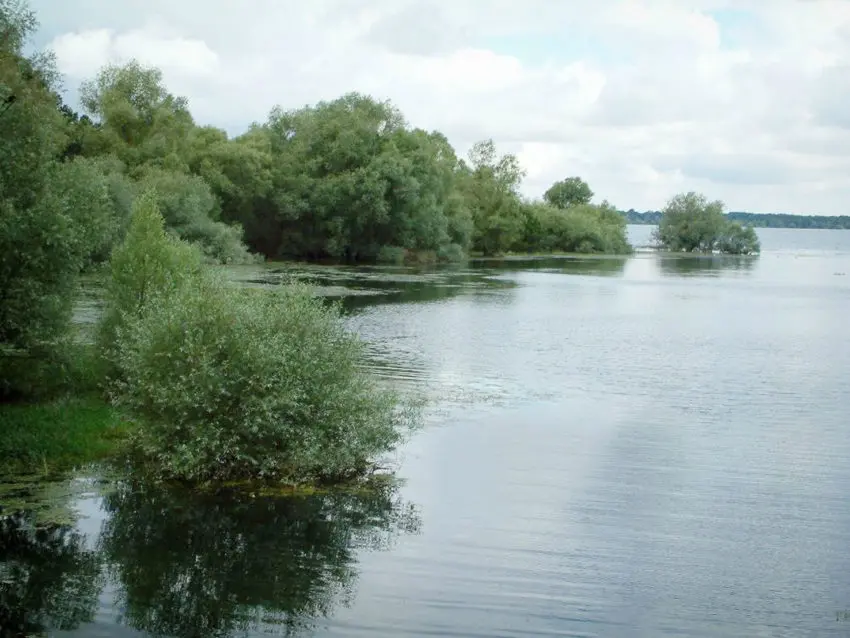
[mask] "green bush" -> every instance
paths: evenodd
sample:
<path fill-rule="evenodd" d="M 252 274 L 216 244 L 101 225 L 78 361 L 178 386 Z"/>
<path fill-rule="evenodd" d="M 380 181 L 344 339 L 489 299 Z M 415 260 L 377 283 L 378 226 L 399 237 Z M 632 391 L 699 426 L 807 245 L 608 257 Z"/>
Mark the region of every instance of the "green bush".
<path fill-rule="evenodd" d="M 541 202 L 524 203 L 523 210 L 523 239 L 516 245 L 515 250 L 541 253 L 554 252 L 583 253 L 627 254 L 632 251 L 626 237 L 626 224 L 624 218 L 612 207 L 604 203 L 600 205 L 580 204 L 563 209 Z"/>
<path fill-rule="evenodd" d="M 376 261 L 379 263 L 386 264 L 400 265 L 404 263 L 407 257 L 407 251 L 404 247 L 396 246 L 382 246 L 377 253 Z"/>
<path fill-rule="evenodd" d="M 743 226 L 737 222 L 727 220 L 724 226 L 723 232 L 718 241 L 717 247 L 720 252 L 728 254 L 739 255 L 746 255 L 760 252 L 760 243 L 753 227 L 749 226 Z"/>
<path fill-rule="evenodd" d="M 278 293 L 235 288 L 212 276 L 198 279 L 158 300 L 156 307 L 128 321 L 117 344 L 121 378 L 112 388 L 116 403 L 141 420 L 136 447 L 161 477 L 193 481 L 261 478 L 295 482 L 345 479 L 366 471 L 372 459 L 396 446 L 408 421 L 392 393 L 382 389 L 360 369 L 363 347 L 356 336 L 346 332 L 335 307 L 327 307 L 304 287 L 289 287 Z"/>
<path fill-rule="evenodd" d="M 672 197 L 663 210 L 659 225 L 654 234 L 656 240 L 664 249 L 679 252 L 716 252 L 735 254 L 751 254 L 760 252 L 759 240 L 754 230 L 750 227 L 743 227 L 736 222 L 729 220 L 724 214 L 724 204 L 720 201 L 710 201 L 703 195 L 693 192 L 689 192 Z"/>
<path fill-rule="evenodd" d="M 327 306 L 305 287 L 287 286 L 277 293 L 229 286 L 221 274 L 203 267 L 198 250 L 168 235 L 152 194 L 136 205 L 127 238 L 112 256 L 112 277 L 107 287 L 107 307 L 100 326 L 100 345 L 110 369 L 108 387 L 113 402 L 136 420 L 135 449 L 155 473 L 164 478 L 194 481 L 262 478 L 296 482 L 342 479 L 365 471 L 376 456 L 393 448 L 400 439 L 412 413 L 401 409 L 395 395 L 379 387 L 361 368 L 363 346 L 356 336 L 345 331 L 337 306 Z"/>
<path fill-rule="evenodd" d="M 437 257 L 438 261 L 446 263 L 459 263 L 465 261 L 467 257 L 466 253 L 461 245 L 454 243 L 442 246 L 437 251 Z"/>
<path fill-rule="evenodd" d="M 147 167 L 142 174 L 139 186 L 143 192 L 155 192 L 158 206 L 169 228 L 183 239 L 198 245 L 208 260 L 219 263 L 230 264 L 252 263 L 256 260 L 249 252 L 242 240 L 242 227 L 226 224 L 218 220 L 219 202 L 209 186 L 201 177 L 154 167 Z"/>
<path fill-rule="evenodd" d="M 97 341 L 101 354 L 112 374 L 117 370 L 117 343 L 122 328 L 129 319 L 140 316 L 147 309 L 154 306 L 160 297 L 166 296 L 192 278 L 202 276 L 202 257 L 198 249 L 174 237 L 166 231 L 163 218 L 158 209 L 155 194 L 146 192 L 135 201 L 129 228 L 122 244 L 114 250 L 110 263 L 111 276 L 106 285 L 104 313 L 97 328 Z"/>

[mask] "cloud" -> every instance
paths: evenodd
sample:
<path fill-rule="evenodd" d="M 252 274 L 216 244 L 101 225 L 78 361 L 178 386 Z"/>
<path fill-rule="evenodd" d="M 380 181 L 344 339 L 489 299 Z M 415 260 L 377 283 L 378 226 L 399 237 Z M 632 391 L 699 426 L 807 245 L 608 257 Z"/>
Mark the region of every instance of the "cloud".
<path fill-rule="evenodd" d="M 196 119 L 237 132 L 264 118 L 275 104 L 293 108 L 355 90 L 392 100 L 414 125 L 443 131 L 462 154 L 478 139 L 492 137 L 502 151 L 516 152 L 529 172 L 523 188 L 528 195 L 539 195 L 554 181 L 573 174 L 587 178 L 597 195 L 625 208 L 657 208 L 678 191 L 699 190 L 737 210 L 846 214 L 850 119 L 844 106 L 850 96 L 850 73 L 845 65 L 850 53 L 850 1 L 841 0 L 576 0 L 572 2 L 487 0 L 288 0 L 206 0 L 135 0 L 119 3 L 103 0 L 33 0 L 33 6 L 46 18 L 44 39 L 52 46 L 70 87 L 93 75 L 102 64 L 134 57 L 161 67 L 171 91 L 188 97 Z"/>

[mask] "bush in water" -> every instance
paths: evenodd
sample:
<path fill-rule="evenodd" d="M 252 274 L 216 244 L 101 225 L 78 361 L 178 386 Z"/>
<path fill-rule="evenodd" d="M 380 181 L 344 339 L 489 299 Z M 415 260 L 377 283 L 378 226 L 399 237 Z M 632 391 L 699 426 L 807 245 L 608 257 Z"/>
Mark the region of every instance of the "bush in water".
<path fill-rule="evenodd" d="M 395 447 L 412 421 L 413 412 L 401 408 L 395 394 L 382 388 L 361 369 L 363 342 L 345 329 L 336 306 L 327 306 L 303 286 L 287 286 L 277 292 L 233 287 L 211 270 L 179 280 L 168 272 L 183 261 L 183 244 L 151 232 L 130 234 L 113 264 L 113 312 L 120 318 L 115 327 L 111 361 L 117 368 L 110 385 L 112 399 L 140 423 L 134 436 L 136 448 L 161 478 L 195 481 L 264 478 L 298 483 L 350 479 L 368 470 L 375 457 Z M 121 285 L 124 276 L 146 272 L 161 284 L 135 307 L 129 301 L 136 298 L 120 286 L 139 287 L 137 279 Z M 150 225 L 155 206 L 149 202 L 137 211 L 133 226 Z M 144 236 L 156 245 L 133 245 Z M 158 268 L 151 265 L 151 259 L 161 260 Z"/>

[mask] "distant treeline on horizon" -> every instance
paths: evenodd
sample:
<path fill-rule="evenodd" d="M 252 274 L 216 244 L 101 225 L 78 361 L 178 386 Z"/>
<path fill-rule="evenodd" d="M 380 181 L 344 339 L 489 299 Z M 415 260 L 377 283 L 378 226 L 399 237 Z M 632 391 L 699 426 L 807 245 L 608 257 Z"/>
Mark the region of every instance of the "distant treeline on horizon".
<path fill-rule="evenodd" d="M 768 213 L 730 212 L 726 214 L 729 219 L 745 225 L 750 225 L 754 227 L 781 228 L 812 229 L 850 229 L 850 216 L 796 215 L 792 214 Z M 627 211 L 621 211 L 629 224 L 648 225 L 658 225 L 662 215 L 661 211 L 653 211 L 639 212 L 631 209 Z"/>

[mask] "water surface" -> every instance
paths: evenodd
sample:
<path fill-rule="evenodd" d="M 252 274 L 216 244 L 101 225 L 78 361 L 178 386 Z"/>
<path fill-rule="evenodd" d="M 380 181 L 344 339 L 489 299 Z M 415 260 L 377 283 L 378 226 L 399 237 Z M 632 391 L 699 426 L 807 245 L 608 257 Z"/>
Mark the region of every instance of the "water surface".
<path fill-rule="evenodd" d="M 844 325 L 850 313 L 850 232 L 758 229 L 764 252 L 759 258 L 683 257 L 641 252 L 628 259 L 513 259 L 422 271 L 396 268 L 318 268 L 271 265 L 232 272 L 247 285 L 272 286 L 293 273 L 343 300 L 349 323 L 369 342 L 369 367 L 378 376 L 429 397 L 426 426 L 393 460 L 405 484 L 375 495 L 326 495 L 292 499 L 226 492 L 202 497 L 139 489 L 85 487 L 66 499 L 82 516 L 61 542 L 5 530 L 19 547 L 17 569 L 29 570 L 32 591 L 8 595 L 5 604 L 27 620 L 65 629 L 59 636 L 231 636 L 275 634 L 333 636 L 848 636 L 850 623 L 841 612 L 850 607 L 850 345 Z M 632 240 L 638 244 L 651 227 L 631 227 Z M 10 568 L 0 563 L 0 582 Z"/>

